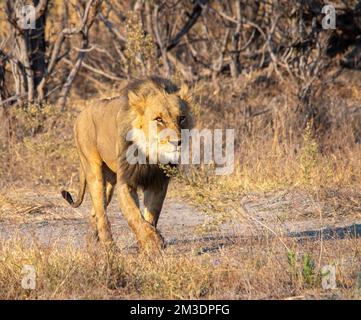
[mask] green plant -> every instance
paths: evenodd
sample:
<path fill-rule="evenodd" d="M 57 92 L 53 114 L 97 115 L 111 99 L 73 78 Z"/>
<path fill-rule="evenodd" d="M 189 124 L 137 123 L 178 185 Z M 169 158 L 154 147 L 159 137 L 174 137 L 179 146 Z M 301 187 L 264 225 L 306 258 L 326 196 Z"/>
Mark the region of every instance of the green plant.
<path fill-rule="evenodd" d="M 315 285 L 317 281 L 317 276 L 315 270 L 315 265 L 314 261 L 312 257 L 309 253 L 304 253 L 301 257 L 302 265 L 300 266 L 298 262 L 297 253 L 291 250 L 287 252 L 287 260 L 289 267 L 289 271 L 292 282 L 296 282 L 303 287 L 311 287 Z"/>
<path fill-rule="evenodd" d="M 304 283 L 309 286 L 313 286 L 315 283 L 317 277 L 315 271 L 315 264 L 310 254 L 306 253 L 303 255 L 302 256 L 302 273 L 303 283 Z"/>
<path fill-rule="evenodd" d="M 297 256 L 295 252 L 290 250 L 290 251 L 287 252 L 287 261 L 289 268 L 289 273 L 292 281 L 293 281 L 298 278 L 297 263 Z"/>

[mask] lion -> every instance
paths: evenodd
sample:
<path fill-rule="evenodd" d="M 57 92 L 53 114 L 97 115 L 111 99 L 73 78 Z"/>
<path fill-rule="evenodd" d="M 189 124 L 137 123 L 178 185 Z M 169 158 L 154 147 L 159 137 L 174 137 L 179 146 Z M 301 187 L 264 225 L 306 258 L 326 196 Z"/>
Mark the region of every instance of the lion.
<path fill-rule="evenodd" d="M 79 180 L 80 184 L 76 202 L 67 190 L 61 191 L 63 197 L 74 208 L 81 206 L 87 186 L 92 202 L 90 221 L 95 239 L 106 245 L 113 244 L 111 229 L 106 213 L 106 209 L 112 199 L 113 191 L 116 190 L 120 209 L 135 235 L 140 248 L 145 249 L 164 248 L 164 240 L 156 228 L 170 180 L 160 162 L 150 163 L 149 159 L 151 147 L 140 144 L 140 137 L 142 132 L 146 140 L 154 138 L 157 143 L 158 153 L 172 166 L 177 166 L 170 160 L 174 160 L 174 154 L 178 155 L 182 143 L 181 134 L 181 129 L 190 129 L 192 125 L 192 118 L 190 108 L 191 99 L 187 86 L 183 84 L 180 88 L 170 81 L 157 77 L 129 81 L 118 97 L 102 100 L 84 109 L 79 115 L 74 126 L 74 132 L 77 150 L 80 160 Z M 143 153 L 147 163 L 130 163 L 127 153 L 131 145 L 139 147 L 135 154 Z M 143 191 L 144 209 L 142 214 L 139 204 L 138 190 Z M 164 128 L 172 130 L 175 134 L 160 138 L 160 133 Z M 156 127 L 154 137 L 149 137 L 149 128 L 152 123 Z M 128 141 L 131 136 L 133 141 Z"/>

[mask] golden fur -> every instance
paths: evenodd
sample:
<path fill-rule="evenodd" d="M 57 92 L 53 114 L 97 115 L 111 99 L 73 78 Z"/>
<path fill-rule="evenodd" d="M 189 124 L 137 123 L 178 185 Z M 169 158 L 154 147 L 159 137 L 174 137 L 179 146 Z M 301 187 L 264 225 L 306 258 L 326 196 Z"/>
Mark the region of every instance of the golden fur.
<path fill-rule="evenodd" d="M 133 142 L 126 141 L 127 133 L 133 129 L 140 129 L 148 139 L 148 127 L 152 121 L 157 121 L 157 134 L 163 127 L 173 129 L 177 134 L 177 149 L 180 141 L 180 129 L 191 127 L 191 120 L 188 103 L 189 95 L 185 85 L 180 89 L 170 81 L 155 77 L 146 79 L 131 81 L 122 91 L 119 97 L 101 101 L 83 110 L 77 118 L 74 129 L 77 148 L 80 160 L 80 185 L 77 201 L 74 202 L 70 194 L 66 190 L 62 191 L 63 197 L 74 207 L 79 206 L 82 202 L 87 185 L 92 200 L 93 206 L 91 214 L 91 223 L 95 236 L 107 244 L 112 242 L 112 237 L 109 222 L 106 215 L 106 208 L 111 199 L 115 184 L 117 184 L 117 193 L 121 211 L 134 232 L 141 247 L 163 247 L 163 241 L 156 229 L 157 223 L 166 193 L 169 179 L 157 164 L 130 164 L 126 157 L 126 151 Z M 144 210 L 143 217 L 140 211 L 137 190 L 139 186 L 144 192 Z M 163 143 L 169 145 L 174 142 L 169 139 Z"/>

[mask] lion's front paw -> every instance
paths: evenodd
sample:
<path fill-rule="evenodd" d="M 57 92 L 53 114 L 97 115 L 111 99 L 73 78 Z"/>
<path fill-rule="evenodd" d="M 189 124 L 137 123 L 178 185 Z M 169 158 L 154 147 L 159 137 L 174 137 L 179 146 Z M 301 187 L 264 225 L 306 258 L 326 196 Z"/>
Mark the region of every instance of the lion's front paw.
<path fill-rule="evenodd" d="M 139 243 L 141 251 L 149 251 L 153 252 L 155 251 L 159 251 L 165 248 L 165 243 L 163 238 L 159 232 L 155 229 L 152 228 L 152 229 L 145 233 L 144 236 L 139 239 Z"/>

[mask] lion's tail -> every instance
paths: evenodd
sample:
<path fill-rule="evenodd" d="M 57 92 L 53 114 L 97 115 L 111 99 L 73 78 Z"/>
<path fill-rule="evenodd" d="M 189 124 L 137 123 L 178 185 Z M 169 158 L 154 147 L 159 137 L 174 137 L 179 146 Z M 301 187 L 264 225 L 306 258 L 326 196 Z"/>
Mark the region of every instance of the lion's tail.
<path fill-rule="evenodd" d="M 74 202 L 73 198 L 69 192 L 65 190 L 62 190 L 61 193 L 64 199 L 74 208 L 75 208 L 79 207 L 82 203 L 84 198 L 86 187 L 86 180 L 82 169 L 80 166 L 79 174 L 80 186 L 78 192 L 77 200 Z"/>

